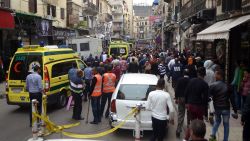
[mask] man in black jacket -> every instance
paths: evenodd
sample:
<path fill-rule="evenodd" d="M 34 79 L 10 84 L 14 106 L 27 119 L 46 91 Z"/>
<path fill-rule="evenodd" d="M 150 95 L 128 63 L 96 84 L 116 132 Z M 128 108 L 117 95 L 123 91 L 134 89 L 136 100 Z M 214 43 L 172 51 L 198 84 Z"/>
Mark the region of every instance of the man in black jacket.
<path fill-rule="evenodd" d="M 237 109 L 235 103 L 234 105 L 234 100 L 233 95 L 230 94 L 227 86 L 228 85 L 223 82 L 223 74 L 221 70 L 217 70 L 215 73 L 215 76 L 216 82 L 212 83 L 209 90 L 209 95 L 212 97 L 215 111 L 215 122 L 212 129 L 211 139 L 215 139 L 216 132 L 218 131 L 219 126 L 221 122 L 221 118 L 223 119 L 224 133 L 224 140 L 222 141 L 228 141 L 229 131 L 229 127 L 230 109 L 230 101 L 233 106 L 233 109 L 236 116 L 232 116 L 235 118 L 237 118 Z"/>
<path fill-rule="evenodd" d="M 185 91 L 185 100 L 187 111 L 188 125 L 191 123 L 189 122 L 196 119 L 203 120 L 203 116 L 206 116 L 207 118 L 208 99 L 208 89 L 209 89 L 208 85 L 204 80 L 204 76 L 206 75 L 206 71 L 204 67 L 201 67 L 197 69 L 198 78 L 195 78 L 191 79 Z M 188 140 L 190 136 L 190 131 L 188 126 L 186 133 L 185 140 Z"/>
<path fill-rule="evenodd" d="M 180 78 L 179 80 L 178 78 L 177 84 L 175 90 L 175 96 L 176 102 L 178 105 L 178 123 L 176 133 L 176 137 L 180 138 L 180 133 L 181 133 L 184 121 L 185 113 L 185 91 L 190 79 L 189 78 L 188 73 L 189 73 L 187 69 L 185 69 L 183 73 L 184 77 Z"/>
<path fill-rule="evenodd" d="M 244 125 L 243 130 L 243 141 L 250 141 L 250 133 L 249 135 L 250 131 L 250 94 L 249 94 L 246 100 L 244 107 L 242 111 L 242 118 L 241 120 L 243 127 Z"/>

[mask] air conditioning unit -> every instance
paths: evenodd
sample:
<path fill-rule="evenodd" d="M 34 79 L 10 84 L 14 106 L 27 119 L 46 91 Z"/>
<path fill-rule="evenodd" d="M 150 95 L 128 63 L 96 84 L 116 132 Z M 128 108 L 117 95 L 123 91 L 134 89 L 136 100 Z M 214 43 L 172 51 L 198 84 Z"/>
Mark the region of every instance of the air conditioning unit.
<path fill-rule="evenodd" d="M 48 15 L 47 14 L 46 19 L 52 20 L 52 15 Z"/>

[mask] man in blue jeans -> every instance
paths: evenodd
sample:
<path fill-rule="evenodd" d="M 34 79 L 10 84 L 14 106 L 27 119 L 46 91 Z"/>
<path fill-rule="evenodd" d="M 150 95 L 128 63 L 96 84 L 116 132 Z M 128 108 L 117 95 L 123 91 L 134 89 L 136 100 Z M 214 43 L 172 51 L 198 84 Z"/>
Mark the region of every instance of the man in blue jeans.
<path fill-rule="evenodd" d="M 216 82 L 212 83 L 209 89 L 209 95 L 212 97 L 215 110 L 215 122 L 212 129 L 211 139 L 216 139 L 216 136 L 215 136 L 221 122 L 221 118 L 223 119 L 224 133 L 224 137 L 223 141 L 228 141 L 229 131 L 229 127 L 230 109 L 230 101 L 233 106 L 234 114 L 233 118 L 238 118 L 237 111 L 237 109 L 234 102 L 234 98 L 231 94 L 228 88 L 226 83 L 223 82 L 223 73 L 220 69 L 215 72 L 215 76 Z"/>

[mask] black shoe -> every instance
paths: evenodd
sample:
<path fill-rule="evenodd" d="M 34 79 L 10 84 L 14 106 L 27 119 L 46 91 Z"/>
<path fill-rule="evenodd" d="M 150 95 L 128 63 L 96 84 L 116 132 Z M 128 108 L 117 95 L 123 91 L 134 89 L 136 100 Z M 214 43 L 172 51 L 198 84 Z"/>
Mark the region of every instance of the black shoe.
<path fill-rule="evenodd" d="M 176 137 L 179 138 L 180 138 L 180 132 L 176 131 Z"/>
<path fill-rule="evenodd" d="M 90 122 L 90 124 L 97 124 L 99 123 L 95 121 L 91 121 L 93 122 Z"/>

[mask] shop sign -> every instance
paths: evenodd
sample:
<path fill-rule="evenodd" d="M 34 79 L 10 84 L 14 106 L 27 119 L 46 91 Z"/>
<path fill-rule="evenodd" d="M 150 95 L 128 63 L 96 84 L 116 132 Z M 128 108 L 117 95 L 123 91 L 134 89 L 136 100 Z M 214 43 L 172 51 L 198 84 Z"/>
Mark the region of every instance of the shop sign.
<path fill-rule="evenodd" d="M 54 30 L 53 28 L 53 39 L 56 40 L 64 40 L 68 38 L 68 37 L 72 37 L 76 36 L 76 34 L 73 30 L 63 29 L 59 29 L 55 28 Z"/>
<path fill-rule="evenodd" d="M 48 20 L 41 19 L 37 19 L 36 21 L 37 33 L 39 36 L 52 36 L 52 22 Z"/>

